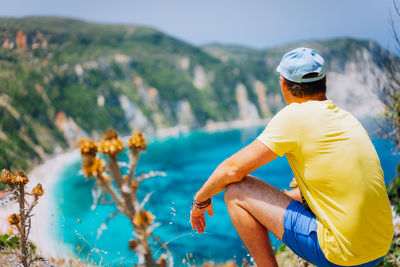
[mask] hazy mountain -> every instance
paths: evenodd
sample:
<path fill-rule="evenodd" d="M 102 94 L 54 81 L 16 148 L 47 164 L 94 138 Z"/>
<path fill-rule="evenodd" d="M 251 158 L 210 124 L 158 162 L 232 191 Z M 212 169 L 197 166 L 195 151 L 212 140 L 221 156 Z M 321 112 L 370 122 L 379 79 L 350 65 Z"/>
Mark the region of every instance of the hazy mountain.
<path fill-rule="evenodd" d="M 382 56 L 386 55 L 387 51 L 374 41 L 343 38 L 331 40 L 302 42 L 270 49 L 262 50 L 257 50 L 239 46 L 229 46 L 217 44 L 213 44 L 202 46 L 203 50 L 224 62 L 233 61 L 240 65 L 253 67 L 262 66 L 269 72 L 273 74 L 283 55 L 287 52 L 298 47 L 308 47 L 316 49 L 324 58 L 326 63 L 328 92 L 328 96 L 335 101 L 337 105 L 350 111 L 359 117 L 367 117 L 374 116 L 383 111 L 383 106 L 376 95 L 377 85 L 376 78 L 381 76 L 382 66 Z M 276 81 L 272 80 L 272 84 L 265 83 L 270 86 L 268 88 L 276 87 Z"/>
<path fill-rule="evenodd" d="M 96 135 L 110 126 L 127 135 L 133 128 L 142 128 L 150 133 L 160 129 L 179 125 L 187 129 L 197 128 L 213 122 L 235 120 L 251 120 L 269 117 L 283 106 L 277 75 L 275 69 L 283 54 L 290 49 L 300 46 L 314 47 L 320 52 L 327 62 L 329 94 L 339 106 L 345 107 L 359 116 L 374 116 L 382 107 L 373 92 L 376 86 L 374 74 L 380 72 L 380 55 L 386 51 L 374 42 L 345 39 L 300 43 L 272 49 L 258 50 L 244 47 L 213 44 L 200 47 L 196 47 L 151 28 L 138 26 L 93 24 L 77 20 L 51 17 L 29 17 L 20 19 L 0 18 L 0 140 L 0 167 L 28 168 L 46 155 L 70 147 L 80 135 Z"/>

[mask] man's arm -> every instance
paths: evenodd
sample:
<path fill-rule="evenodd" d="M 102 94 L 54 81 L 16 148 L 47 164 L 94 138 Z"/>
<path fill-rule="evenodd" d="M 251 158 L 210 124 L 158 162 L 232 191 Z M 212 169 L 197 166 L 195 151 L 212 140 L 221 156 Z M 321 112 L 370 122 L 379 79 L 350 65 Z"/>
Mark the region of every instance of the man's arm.
<path fill-rule="evenodd" d="M 263 165 L 271 161 L 278 156 L 260 141 L 256 139 L 256 140 L 220 164 L 201 188 L 195 196 L 194 200 L 199 203 L 204 202 L 225 189 L 228 184 L 241 181 L 245 176 Z M 192 207 L 190 219 L 193 229 L 197 229 L 199 233 L 203 232 L 206 225 L 204 212 L 207 211 L 210 216 L 213 216 L 212 204 L 207 205 L 209 206 L 199 208 L 194 205 Z"/>
<path fill-rule="evenodd" d="M 199 202 L 202 202 L 224 190 L 228 184 L 240 181 L 248 174 L 257 169 L 261 166 L 271 161 L 277 157 L 277 155 L 260 141 L 257 139 L 221 163 L 215 170 L 209 178 L 197 193 L 194 199 Z"/>

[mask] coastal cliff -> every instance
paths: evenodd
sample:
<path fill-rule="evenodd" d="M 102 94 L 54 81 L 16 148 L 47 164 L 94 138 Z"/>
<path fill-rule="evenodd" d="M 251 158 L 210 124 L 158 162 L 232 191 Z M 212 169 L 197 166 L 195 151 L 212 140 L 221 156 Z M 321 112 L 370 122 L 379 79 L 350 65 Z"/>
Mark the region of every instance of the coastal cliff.
<path fill-rule="evenodd" d="M 386 51 L 375 42 L 346 39 L 307 42 L 263 50 L 234 46 L 213 44 L 197 47 L 167 35 L 155 29 L 140 26 L 95 24 L 73 19 L 49 17 L 28 17 L 19 19 L 9 18 L 0 18 L 0 113 L 2 117 L 0 124 L 0 166 L 7 168 L 29 169 L 47 155 L 64 150 L 74 145 L 79 136 L 96 136 L 107 128 L 113 127 L 125 135 L 135 128 L 140 128 L 149 133 L 156 134 L 172 128 L 175 133 L 205 126 L 212 127 L 222 122 L 239 120 L 247 122 L 269 118 L 284 105 L 281 95 L 275 68 L 284 53 L 295 47 L 304 46 L 316 48 L 327 61 L 328 95 L 341 107 L 353 112 L 359 117 L 374 116 L 384 109 L 373 91 L 376 87 L 374 75 L 380 72 L 381 66 L 380 57 Z"/>

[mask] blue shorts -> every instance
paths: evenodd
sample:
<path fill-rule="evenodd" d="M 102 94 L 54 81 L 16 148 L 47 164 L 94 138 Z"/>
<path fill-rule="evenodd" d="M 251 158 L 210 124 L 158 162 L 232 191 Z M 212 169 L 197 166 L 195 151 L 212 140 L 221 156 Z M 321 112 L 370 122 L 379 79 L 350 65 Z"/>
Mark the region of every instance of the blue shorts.
<path fill-rule="evenodd" d="M 296 200 L 293 200 L 286 209 L 284 216 L 284 232 L 282 240 L 293 252 L 305 260 L 317 266 L 339 267 L 340 265 L 333 264 L 326 259 L 319 245 L 317 234 L 317 224 L 315 215 L 300 202 Z M 370 262 L 355 266 L 369 267 L 376 266 L 383 258 L 379 258 Z"/>

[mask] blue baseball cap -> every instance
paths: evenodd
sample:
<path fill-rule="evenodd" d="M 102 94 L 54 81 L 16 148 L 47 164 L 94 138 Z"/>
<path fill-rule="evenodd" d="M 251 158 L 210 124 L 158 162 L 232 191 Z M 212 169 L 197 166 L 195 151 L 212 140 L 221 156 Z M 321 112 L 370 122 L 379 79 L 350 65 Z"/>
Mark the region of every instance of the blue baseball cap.
<path fill-rule="evenodd" d="M 304 83 L 317 81 L 322 79 L 325 77 L 324 64 L 324 59 L 320 56 L 316 50 L 308 48 L 301 47 L 293 50 L 285 54 L 282 59 L 276 70 L 280 73 L 280 75 L 288 80 L 299 83 Z M 310 73 L 318 73 L 318 76 L 311 78 L 303 78 L 303 76 Z"/>

